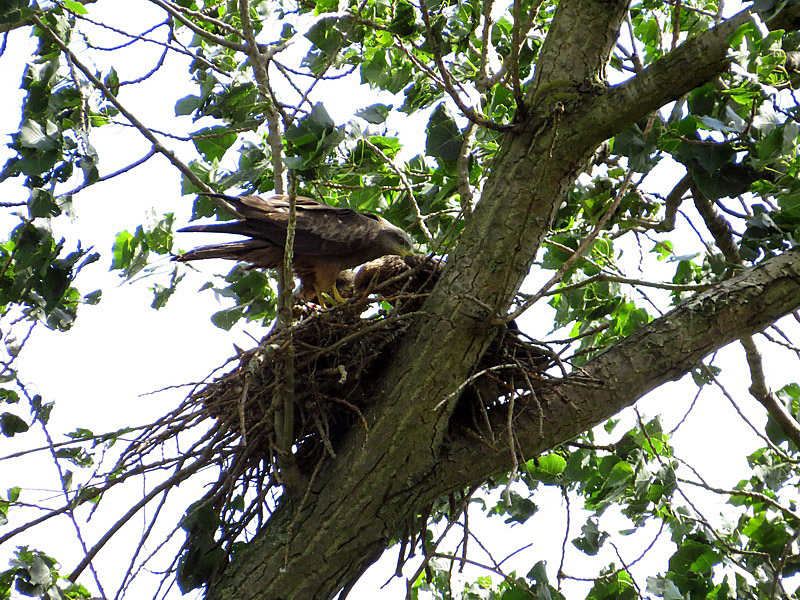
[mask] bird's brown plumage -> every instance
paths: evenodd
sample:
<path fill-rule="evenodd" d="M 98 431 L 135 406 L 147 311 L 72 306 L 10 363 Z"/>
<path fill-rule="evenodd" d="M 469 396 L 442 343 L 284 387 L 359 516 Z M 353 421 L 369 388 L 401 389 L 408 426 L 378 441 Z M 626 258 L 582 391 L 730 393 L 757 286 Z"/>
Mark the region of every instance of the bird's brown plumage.
<path fill-rule="evenodd" d="M 340 272 L 388 254 L 403 255 L 413 252 L 410 235 L 378 216 L 330 206 L 307 197 L 297 196 L 296 201 L 296 222 L 293 252 L 293 269 L 301 281 L 304 296 L 309 299 L 318 293 L 331 291 Z M 251 238 L 246 240 L 203 246 L 177 256 L 173 259 L 181 262 L 212 258 L 220 258 L 248 262 L 257 267 L 276 268 L 281 264 L 286 240 L 289 212 L 289 196 L 279 195 L 264 199 L 258 196 L 235 197 L 218 194 L 207 194 L 227 200 L 237 212 L 238 220 L 181 228 L 180 232 L 213 232 L 243 235 Z"/>
<path fill-rule="evenodd" d="M 355 275 L 354 292 L 356 296 L 375 291 L 383 298 L 393 304 L 400 297 L 403 310 L 408 312 L 418 310 L 438 280 L 445 264 L 437 259 L 420 254 L 412 254 L 402 258 L 395 256 L 384 256 L 363 265 Z M 404 278 L 399 276 L 405 274 Z"/>

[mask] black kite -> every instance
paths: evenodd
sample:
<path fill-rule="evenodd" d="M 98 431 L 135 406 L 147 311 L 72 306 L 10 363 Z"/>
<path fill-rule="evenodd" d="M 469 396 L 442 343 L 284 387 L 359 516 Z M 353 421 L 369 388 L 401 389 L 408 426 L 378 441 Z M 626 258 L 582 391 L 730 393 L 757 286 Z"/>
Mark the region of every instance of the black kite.
<path fill-rule="evenodd" d="M 296 199 L 296 223 L 292 268 L 301 281 L 303 298 L 309 300 L 323 292 L 332 292 L 334 298 L 338 296 L 335 285 L 338 276 L 343 271 L 385 255 L 406 255 L 412 252 L 412 240 L 408 234 L 379 216 L 331 206 L 300 195 Z M 282 264 L 289 213 L 289 196 L 277 195 L 265 199 L 258 196 L 245 196 L 237 197 L 218 194 L 204 194 L 227 200 L 236 211 L 239 220 L 202 225 L 194 225 L 183 228 L 179 232 L 211 232 L 243 235 L 251 239 L 198 247 L 173 258 L 182 262 L 202 259 L 219 258 L 248 262 L 257 267 L 276 268 Z"/>

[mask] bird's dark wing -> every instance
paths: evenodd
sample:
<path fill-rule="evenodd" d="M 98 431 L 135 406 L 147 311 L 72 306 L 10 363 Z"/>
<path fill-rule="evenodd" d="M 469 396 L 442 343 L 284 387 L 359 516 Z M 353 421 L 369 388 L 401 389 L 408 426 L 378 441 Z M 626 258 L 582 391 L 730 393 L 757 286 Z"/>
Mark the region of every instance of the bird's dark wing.
<path fill-rule="evenodd" d="M 297 196 L 296 201 L 296 221 L 294 251 L 298 254 L 311 255 L 335 255 L 348 254 L 359 250 L 374 240 L 381 230 L 380 221 L 372 215 L 366 215 L 347 208 L 333 207 L 307 197 Z M 242 196 L 236 206 L 237 210 L 245 217 L 246 221 L 265 236 L 279 244 L 285 243 L 285 233 L 288 225 L 289 207 L 289 197 L 285 195 L 278 195 L 265 199 L 255 196 Z"/>
<path fill-rule="evenodd" d="M 294 251 L 297 255 L 332 257 L 357 253 L 369 247 L 386 226 L 377 216 L 357 212 L 348 208 L 333 207 L 305 196 L 296 196 L 296 221 Z M 229 223 L 187 227 L 185 231 L 214 231 L 222 233 L 235 233 L 269 241 L 282 248 L 285 244 L 289 212 L 289 195 L 277 195 L 267 198 L 256 196 L 229 196 L 221 194 L 206 194 L 224 199 L 233 206 L 241 220 Z"/>

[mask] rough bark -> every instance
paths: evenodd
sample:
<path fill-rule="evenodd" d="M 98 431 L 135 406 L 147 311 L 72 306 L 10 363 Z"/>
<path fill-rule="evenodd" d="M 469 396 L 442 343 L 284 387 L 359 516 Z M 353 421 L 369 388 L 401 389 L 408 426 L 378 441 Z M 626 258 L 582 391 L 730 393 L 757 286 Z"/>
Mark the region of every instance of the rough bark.
<path fill-rule="evenodd" d="M 373 409 L 367 416 L 369 431 L 355 427 L 340 448 L 337 459 L 324 465 L 306 498 L 286 496 L 267 524 L 209 590 L 209 599 L 328 599 L 376 559 L 414 510 L 447 491 L 461 489 L 509 466 L 510 455 L 453 435 L 448 423 L 456 399 L 435 411 L 434 406 L 453 392 L 470 373 L 495 334 L 494 320 L 504 313 L 527 272 L 563 196 L 596 146 L 623 126 L 696 87 L 725 68 L 725 41 L 738 24 L 724 24 L 703 34 L 687 48 L 676 51 L 627 84 L 606 90 L 597 87 L 627 3 L 597 0 L 561 0 L 551 31 L 570 37 L 591 30 L 577 45 L 547 41 L 539 59 L 552 61 L 538 73 L 532 105 L 517 129 L 506 134 L 477 208 L 466 227 L 442 277 L 424 307 L 427 314 L 416 322 L 386 369 Z M 532 456 L 604 420 L 654 387 L 686 372 L 704 355 L 738 337 L 757 331 L 800 304 L 800 257 L 793 251 L 703 294 L 641 330 L 587 365 L 587 372 L 603 385 L 588 388 L 569 378 L 524 409 L 516 422 L 525 453 Z"/>
<path fill-rule="evenodd" d="M 242 600 L 274 598 L 327 598 L 377 558 L 389 540 L 398 534 L 412 510 L 442 495 L 468 487 L 510 467 L 512 459 L 506 446 L 493 447 L 475 442 L 475 437 L 451 431 L 435 464 L 416 481 L 397 474 L 429 463 L 421 455 L 418 437 L 410 431 L 406 440 L 400 434 L 376 444 L 388 449 L 398 442 L 418 451 L 411 464 L 396 466 L 373 456 L 374 470 L 343 482 L 337 480 L 319 481 L 310 500 L 298 511 L 298 502 L 292 499 L 277 510 L 264 532 L 255 538 L 241 560 L 234 562 L 209 597 Z M 644 327 L 585 365 L 582 373 L 567 377 L 558 385 L 519 404 L 513 423 L 524 456 L 533 456 L 560 443 L 605 420 L 659 385 L 682 376 L 707 354 L 745 335 L 753 334 L 800 306 L 800 250 L 794 250 L 757 266 L 696 297 Z M 507 415 L 502 412 L 491 416 L 497 438 L 503 438 Z M 361 443 L 374 448 L 375 431 L 366 439 L 353 435 Z M 287 563 L 284 544 L 290 531 L 292 539 Z M 346 470 L 348 456 L 341 456 L 336 463 Z"/>
<path fill-rule="evenodd" d="M 705 356 L 727 344 L 758 331 L 800 306 L 800 249 L 795 249 L 761 264 L 687 301 L 663 317 L 653 321 L 585 365 L 581 374 L 568 377 L 556 388 L 538 394 L 536 400 L 543 411 L 542 418 L 543 436 L 539 436 L 540 418 L 535 406 L 522 407 L 514 423 L 521 450 L 526 456 L 534 456 L 604 421 L 660 385 L 678 379 L 689 371 Z M 448 491 L 447 482 L 457 481 L 466 485 L 482 479 L 470 480 L 471 475 L 493 473 L 508 467 L 509 456 L 501 448 L 494 452 L 465 437 L 454 439 L 429 483 L 433 489 Z M 492 426 L 502 438 L 506 415 L 494 415 Z M 586 378 L 594 380 L 596 385 L 586 386 Z"/>

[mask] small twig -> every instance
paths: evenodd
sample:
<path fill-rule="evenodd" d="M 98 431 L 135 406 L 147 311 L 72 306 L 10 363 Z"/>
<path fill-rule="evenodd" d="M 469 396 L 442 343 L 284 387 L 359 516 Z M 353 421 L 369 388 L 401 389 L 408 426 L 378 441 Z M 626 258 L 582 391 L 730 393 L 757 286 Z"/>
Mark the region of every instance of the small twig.
<path fill-rule="evenodd" d="M 785 518 L 793 520 L 795 522 L 800 522 L 800 513 L 797 513 L 783 506 L 775 500 L 764 494 L 750 491 L 719 488 L 711 486 L 703 482 L 698 482 L 678 477 L 678 481 L 702 488 L 718 494 L 723 494 L 731 496 L 740 496 L 756 500 L 762 503 L 767 504 L 784 515 Z"/>
<path fill-rule="evenodd" d="M 172 2 L 167 2 L 174 10 L 179 11 L 184 14 L 193 17 L 203 20 L 214 25 L 227 33 L 240 37 L 242 36 L 242 32 L 230 25 L 203 12 L 192 10 L 186 7 L 178 5 Z M 242 20 L 245 18 L 242 15 Z"/>
<path fill-rule="evenodd" d="M 427 567 L 431 559 L 435 556 L 435 552 L 430 553 L 426 551 L 424 539 L 420 535 L 424 554 L 424 559 L 415 572 L 412 577 L 407 579 L 407 589 L 406 598 L 410 596 L 411 587 L 420 575 Z M 433 543 L 432 547 L 436 549 L 452 528 L 458 521 L 458 516 L 449 520 L 442 533 Z M 465 511 L 473 494 L 477 490 L 478 486 L 474 486 L 466 494 L 461 503 L 460 511 Z M 413 542 L 409 552 L 413 552 Z"/>
<path fill-rule="evenodd" d="M 599 282 L 606 282 L 619 283 L 637 286 L 649 287 L 657 289 L 684 292 L 700 292 L 714 287 L 717 283 L 699 284 L 676 284 L 664 282 L 654 282 L 631 278 L 617 276 L 604 273 L 600 273 L 579 282 L 562 286 L 556 289 L 545 292 L 543 296 L 549 296 L 559 294 Z"/>
<path fill-rule="evenodd" d="M 709 368 L 702 364 L 700 366 L 705 375 L 711 379 L 729 402 L 742 421 L 746 423 L 756 436 L 758 436 L 768 447 L 785 461 L 791 463 L 796 464 L 799 462 L 786 454 L 777 446 L 758 428 L 746 417 L 735 401 L 733 397 Z"/>
<path fill-rule="evenodd" d="M 211 33 L 194 23 L 182 14 L 180 10 L 170 2 L 163 0 L 149 0 L 163 9 L 173 17 L 182 23 L 199 36 L 214 44 L 240 52 L 247 53 L 247 49 L 245 44 L 237 43 Z"/>
<path fill-rule="evenodd" d="M 771 342 L 787 349 L 793 352 L 800 358 L 800 346 L 793 344 L 791 339 L 779 328 L 773 324 L 770 328 L 777 332 L 785 340 L 783 341 L 777 339 L 764 331 L 758 333 Z"/>
<path fill-rule="evenodd" d="M 377 154 L 398 177 L 405 190 L 415 216 L 416 223 L 431 246 L 435 245 L 436 242 L 426 225 L 413 192 L 413 189 L 409 181 L 401 169 L 378 147 L 366 138 L 362 138 L 363 143 Z"/>
<path fill-rule="evenodd" d="M 73 195 L 92 185 L 106 181 L 130 171 L 146 162 L 156 154 L 156 150 L 152 147 L 147 154 L 141 158 L 118 170 L 98 178 L 97 180 L 91 183 L 85 183 L 78 186 L 67 192 L 58 195 L 57 198 Z"/>
<path fill-rule="evenodd" d="M 581 243 L 571 256 L 566 260 L 546 284 L 536 293 L 519 306 L 515 311 L 499 320 L 500 323 L 508 323 L 519 317 L 542 297 L 556 283 L 561 280 L 564 274 L 583 254 L 613 216 L 625 195 L 629 184 L 634 174 L 634 170 L 629 170 L 622 182 L 615 197 L 604 214 L 590 233 Z"/>
<path fill-rule="evenodd" d="M 202 191 L 211 192 L 213 191 L 184 163 L 177 158 L 173 152 L 167 150 L 149 129 L 145 126 L 121 104 L 114 94 L 95 76 L 93 72 L 80 61 L 55 32 L 53 32 L 35 13 L 32 17 L 36 23 L 70 59 L 73 63 L 96 88 L 100 90 L 103 94 L 128 120 L 132 125 L 138 129 L 143 136 L 151 142 L 153 150 L 161 154 L 179 170 L 194 185 Z M 224 201 L 214 200 L 225 209 L 235 213 Z M 157 2 L 161 0 L 152 0 Z"/>
<path fill-rule="evenodd" d="M 419 4 L 421 11 L 423 20 L 426 30 L 426 35 L 430 46 L 445 90 L 465 116 L 470 120 L 481 126 L 498 131 L 506 131 L 512 128 L 513 125 L 497 123 L 479 114 L 472 108 L 466 105 L 462 99 L 459 92 L 455 89 L 450 72 L 444 63 L 440 48 L 433 32 L 430 18 L 430 14 L 425 0 L 420 0 Z"/>
<path fill-rule="evenodd" d="M 565 561 L 566 552 L 570 531 L 570 522 L 571 518 L 570 501 L 567 486 L 562 484 L 561 490 L 565 503 L 566 510 L 565 527 L 564 537 L 562 542 L 560 562 L 557 573 L 558 589 L 561 592 L 564 576 L 563 569 Z"/>
<path fill-rule="evenodd" d="M 505 581 L 514 589 L 521 589 L 527 593 L 534 600 L 538 598 L 536 594 L 526 586 L 521 586 L 518 581 L 506 574 L 502 570 L 470 559 L 463 558 L 455 555 L 437 552 L 435 552 L 430 555 L 433 558 L 442 558 L 456 562 L 460 562 L 472 565 L 494 573 L 504 578 Z"/>
<path fill-rule="evenodd" d="M 287 128 L 299 112 L 299 108 L 304 102 L 308 102 L 308 99 L 311 93 L 327 72 L 333 65 L 338 55 L 346 40 L 350 38 L 357 24 L 357 20 L 353 19 L 348 29 L 344 34 L 334 50 L 331 52 L 329 57 L 312 82 L 302 95 L 300 100 L 297 104 L 298 107 L 290 117 L 286 117 L 284 124 Z M 363 9 L 366 5 L 368 0 L 362 0 L 355 14 L 360 14 Z"/>
<path fill-rule="evenodd" d="M 460 394 L 464 389 L 467 386 L 480 377 L 490 372 L 506 369 L 515 369 L 519 367 L 515 364 L 511 363 L 492 366 L 477 372 L 472 375 L 463 382 L 452 392 L 446 396 L 438 403 L 434 406 L 434 410 L 438 410 L 453 398 Z"/>
<path fill-rule="evenodd" d="M 201 456 L 187 467 L 183 468 L 183 461 L 179 461 L 177 467 L 172 475 L 155 487 L 133 506 L 112 526 L 105 533 L 85 555 L 85 556 L 68 577 L 72 581 L 76 581 L 85 568 L 90 564 L 94 557 L 117 532 L 121 528 L 140 510 L 159 494 L 177 488 L 178 484 L 187 479 L 196 472 L 207 466 L 207 461 Z M 209 443 L 206 453 L 210 453 L 215 445 Z M 216 435 L 222 435 L 220 430 Z"/>
<path fill-rule="evenodd" d="M 780 576 L 787 559 L 791 551 L 792 546 L 800 535 L 800 529 L 796 529 L 794 533 L 786 543 L 773 573 L 773 578 L 772 587 L 770 595 L 770 600 L 774 600 L 776 598 L 779 587 L 783 588 Z"/>
<path fill-rule="evenodd" d="M 60 464 L 45 420 L 37 416 L 36 420 L 39 421 L 48 444 L 52 459 L 59 477 L 62 492 L 65 502 L 69 508 L 66 512 L 75 529 L 77 539 L 84 556 L 88 556 L 88 550 L 80 527 L 75 516 L 74 508 L 78 504 L 70 499 L 66 476 Z M 88 564 L 94 580 L 103 598 L 107 597 L 94 565 L 90 560 Z M 33 400 L 29 395 L 24 386 L 18 381 L 22 390 L 33 408 Z"/>

